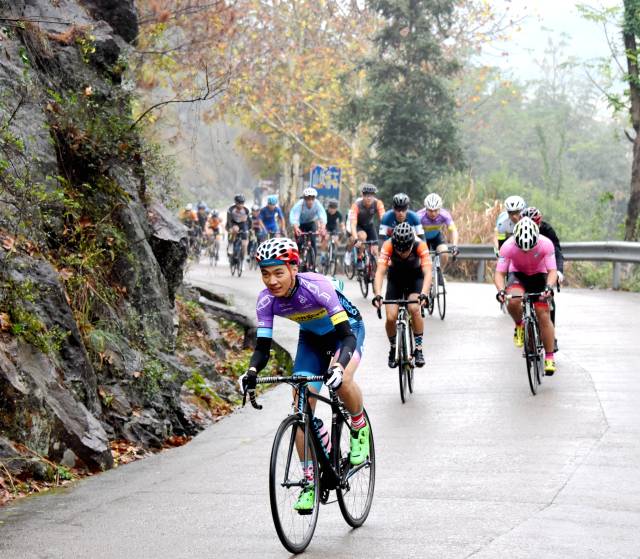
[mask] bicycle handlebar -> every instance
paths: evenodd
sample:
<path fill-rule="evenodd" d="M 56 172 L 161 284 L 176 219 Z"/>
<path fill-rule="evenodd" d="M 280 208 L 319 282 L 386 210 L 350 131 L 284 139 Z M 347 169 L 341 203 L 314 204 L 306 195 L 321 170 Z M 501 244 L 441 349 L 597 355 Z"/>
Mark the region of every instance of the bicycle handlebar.
<path fill-rule="evenodd" d="M 515 299 L 529 299 L 536 296 L 540 296 L 544 294 L 546 292 L 536 292 L 532 293 L 525 293 L 522 295 L 514 295 L 510 294 L 504 296 L 506 300 Z"/>
<path fill-rule="evenodd" d="M 321 375 L 306 376 L 302 375 L 293 375 L 291 376 L 281 376 L 261 377 L 257 377 L 256 384 L 274 384 L 278 383 L 299 384 L 304 384 L 310 382 L 324 382 L 325 377 Z M 243 403 L 242 401 L 243 408 L 246 403 L 247 394 L 251 404 L 255 409 L 259 410 L 263 409 L 263 406 L 257 403 L 255 391 L 251 390 L 243 393 Z"/>
<path fill-rule="evenodd" d="M 421 302 L 420 300 L 392 299 L 385 299 L 380 302 L 385 305 L 390 304 L 395 304 L 401 306 L 407 306 L 411 304 L 420 304 Z M 383 318 L 382 317 L 381 312 L 381 308 L 377 308 L 377 314 L 379 319 Z M 424 308 L 421 304 L 421 314 L 424 318 Z"/>

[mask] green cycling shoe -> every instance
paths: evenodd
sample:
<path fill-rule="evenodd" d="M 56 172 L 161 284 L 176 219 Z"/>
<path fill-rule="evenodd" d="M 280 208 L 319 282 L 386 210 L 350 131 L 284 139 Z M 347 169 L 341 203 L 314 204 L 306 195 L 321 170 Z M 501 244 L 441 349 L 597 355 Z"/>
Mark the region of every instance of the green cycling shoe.
<path fill-rule="evenodd" d="M 301 515 L 311 514 L 313 510 L 315 502 L 315 491 L 313 485 L 307 485 L 301 492 L 296 503 L 294 504 L 293 508 Z"/>
<path fill-rule="evenodd" d="M 350 463 L 355 466 L 362 464 L 369 456 L 370 452 L 370 428 L 368 424 L 357 431 L 351 431 L 350 442 Z"/>

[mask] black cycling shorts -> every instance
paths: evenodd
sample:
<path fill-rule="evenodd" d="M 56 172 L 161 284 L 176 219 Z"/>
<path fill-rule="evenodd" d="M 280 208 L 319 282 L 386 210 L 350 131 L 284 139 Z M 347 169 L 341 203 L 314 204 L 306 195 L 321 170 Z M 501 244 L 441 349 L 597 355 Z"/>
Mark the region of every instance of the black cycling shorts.
<path fill-rule="evenodd" d="M 420 294 L 422 290 L 424 279 L 421 268 L 419 273 L 392 274 L 391 269 L 387 280 L 387 286 L 385 298 L 388 299 L 405 299 L 412 293 Z"/>
<path fill-rule="evenodd" d="M 235 222 L 231 222 L 230 231 L 233 226 L 234 225 L 238 226 L 239 230 L 239 235 L 240 239 L 245 240 L 249 239 L 248 238 L 248 229 L 249 231 L 248 223 L 247 221 L 239 223 Z"/>
<path fill-rule="evenodd" d="M 427 239 L 427 244 L 430 251 L 435 251 L 437 247 L 441 245 L 446 244 L 446 241 L 442 233 L 443 232 L 438 232 L 438 236 L 431 238 L 433 239 Z"/>
<path fill-rule="evenodd" d="M 510 287 L 518 286 L 524 289 L 526 293 L 544 292 L 546 286 L 547 274 L 541 273 L 538 274 L 528 275 L 518 272 L 509 272 L 507 280 L 507 292 Z M 537 301 L 537 297 L 533 300 Z"/>
<path fill-rule="evenodd" d="M 364 231 L 366 233 L 368 241 L 378 241 L 378 235 L 374 224 L 368 224 L 364 226 L 356 225 L 356 232 Z"/>

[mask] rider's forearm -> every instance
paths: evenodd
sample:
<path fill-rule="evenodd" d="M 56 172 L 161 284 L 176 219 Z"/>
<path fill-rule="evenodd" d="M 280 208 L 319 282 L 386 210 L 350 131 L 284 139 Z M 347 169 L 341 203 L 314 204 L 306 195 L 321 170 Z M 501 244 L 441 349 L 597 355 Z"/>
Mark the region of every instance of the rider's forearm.
<path fill-rule="evenodd" d="M 357 341 L 355 336 L 352 331 L 348 319 L 335 325 L 335 329 L 340 345 L 340 353 L 337 361 L 345 369 L 351 359 L 356 348 Z"/>
<path fill-rule="evenodd" d="M 384 277 L 386 272 L 386 268 L 379 264 L 375 274 L 373 289 L 374 295 L 379 295 L 381 292 Z"/>
<path fill-rule="evenodd" d="M 256 346 L 250 360 L 250 367 L 255 368 L 259 373 L 266 366 L 269 360 L 272 342 L 271 338 L 258 337 L 256 341 Z"/>
<path fill-rule="evenodd" d="M 554 270 L 549 270 L 547 276 L 547 284 L 551 286 L 555 286 L 558 281 L 558 277 L 557 270 L 553 269 Z"/>
<path fill-rule="evenodd" d="M 428 295 L 430 291 L 431 287 L 432 279 L 432 265 L 428 264 L 424 266 L 423 265 L 422 270 L 424 279 L 423 280 L 423 285 L 421 293 Z"/>
<path fill-rule="evenodd" d="M 505 273 L 496 271 L 494 275 L 494 284 L 498 290 L 499 291 L 501 291 L 505 289 Z"/>

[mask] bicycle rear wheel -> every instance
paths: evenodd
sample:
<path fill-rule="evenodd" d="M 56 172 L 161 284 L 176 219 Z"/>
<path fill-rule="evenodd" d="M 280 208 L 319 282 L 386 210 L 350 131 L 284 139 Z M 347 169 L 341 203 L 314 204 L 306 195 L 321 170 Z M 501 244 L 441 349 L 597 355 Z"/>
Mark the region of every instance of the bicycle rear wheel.
<path fill-rule="evenodd" d="M 528 378 L 530 389 L 534 397 L 540 384 L 540 365 L 535 328 L 536 328 L 532 320 L 526 320 L 524 327 L 524 347 Z"/>
<path fill-rule="evenodd" d="M 364 410 L 365 415 L 370 431 L 370 452 L 369 459 L 359 466 L 352 466 L 349 461 L 350 443 L 350 427 L 342 420 L 337 423 L 338 458 L 341 477 L 341 482 L 336 490 L 337 497 L 341 512 L 346 522 L 354 528 L 361 526 L 366 520 L 371 508 L 375 484 L 375 454 L 373 433 L 368 415 Z"/>
<path fill-rule="evenodd" d="M 275 436 L 272 448 L 269 478 L 269 486 L 271 510 L 275 528 L 279 538 L 284 547 L 292 553 L 300 553 L 309 545 L 316 527 L 319 509 L 319 475 L 317 459 L 310 436 L 305 442 L 307 447 L 307 457 L 313 469 L 314 475 L 313 482 L 306 479 L 296 447 L 296 436 L 299 430 L 304 431 L 304 425 L 297 416 L 290 416 L 281 423 Z M 314 489 L 314 506 L 309 514 L 299 514 L 293 507 L 303 486 L 311 483 Z"/>
<path fill-rule="evenodd" d="M 438 310 L 441 320 L 443 320 L 445 316 L 446 310 L 446 290 L 445 286 L 444 277 L 441 269 L 439 267 L 437 270 L 438 285 L 437 283 L 437 300 Z"/>

